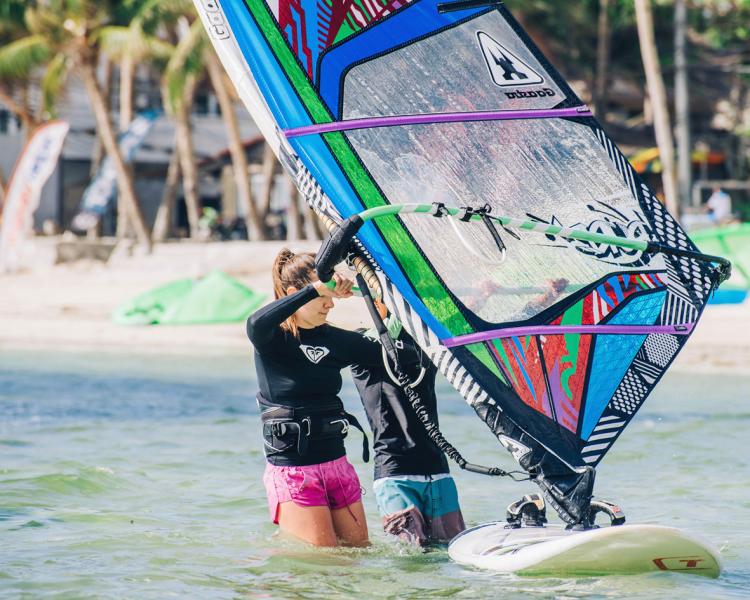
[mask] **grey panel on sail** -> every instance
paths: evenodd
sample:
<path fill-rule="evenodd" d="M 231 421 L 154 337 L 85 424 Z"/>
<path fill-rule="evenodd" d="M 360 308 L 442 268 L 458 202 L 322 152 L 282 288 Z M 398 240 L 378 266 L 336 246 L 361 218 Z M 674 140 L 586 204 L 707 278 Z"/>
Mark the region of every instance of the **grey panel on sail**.
<path fill-rule="evenodd" d="M 351 69 L 345 77 L 343 119 L 407 114 L 497 110 L 523 110 L 552 108 L 565 99 L 564 94 L 499 12 L 494 11 L 368 61 Z"/>
<path fill-rule="evenodd" d="M 521 217 L 533 216 L 547 222 L 647 240 L 650 228 L 635 198 L 588 127 L 558 118 L 542 120 L 415 125 L 352 131 L 346 135 L 391 203 L 440 202 L 453 207 L 491 205 L 493 214 Z M 663 259 L 605 245 L 571 242 L 534 233 L 516 231 L 520 239 L 499 230 L 508 252 L 504 261 L 488 231 L 480 224 L 404 216 L 404 223 L 451 290 L 480 317 L 491 322 L 511 322 L 529 319 L 557 301 L 616 270 L 664 269 Z"/>

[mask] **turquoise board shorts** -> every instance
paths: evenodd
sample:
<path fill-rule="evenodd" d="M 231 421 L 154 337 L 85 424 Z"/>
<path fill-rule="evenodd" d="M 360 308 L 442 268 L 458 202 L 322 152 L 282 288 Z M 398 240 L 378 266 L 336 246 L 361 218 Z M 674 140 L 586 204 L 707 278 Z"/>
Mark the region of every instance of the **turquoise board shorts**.
<path fill-rule="evenodd" d="M 409 542 L 422 546 L 430 542 L 446 543 L 466 528 L 461 513 L 456 486 L 452 477 L 447 474 L 429 476 L 410 475 L 379 478 L 374 483 L 374 491 L 379 510 L 383 518 L 383 527 L 386 532 Z"/>

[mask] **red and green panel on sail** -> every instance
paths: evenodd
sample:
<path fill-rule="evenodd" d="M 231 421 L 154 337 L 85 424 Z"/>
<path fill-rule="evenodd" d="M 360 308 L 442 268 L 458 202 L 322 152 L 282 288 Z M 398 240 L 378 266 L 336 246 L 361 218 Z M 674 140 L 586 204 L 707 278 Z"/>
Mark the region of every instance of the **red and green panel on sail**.
<path fill-rule="evenodd" d="M 268 4 L 292 50 L 304 67 L 309 77 L 313 79 L 318 58 L 324 50 L 356 33 L 368 25 L 383 18 L 412 0 L 271 0 Z"/>
<path fill-rule="evenodd" d="M 553 334 L 517 336 L 497 339 L 487 342 L 487 347 L 496 356 L 513 388 L 524 403 L 574 433 L 580 432 L 583 439 L 587 438 L 616 388 L 643 342 L 645 335 L 607 335 L 566 333 L 558 335 Z M 605 321 L 610 324 L 652 325 L 657 319 L 665 297 L 665 276 L 655 273 L 626 273 L 611 276 L 551 322 L 549 326 L 582 325 L 595 325 Z M 644 301 L 632 302 L 637 295 L 650 296 Z M 581 421 L 582 409 L 586 412 L 586 419 Z M 605 375 L 593 376 L 598 370 Z"/>

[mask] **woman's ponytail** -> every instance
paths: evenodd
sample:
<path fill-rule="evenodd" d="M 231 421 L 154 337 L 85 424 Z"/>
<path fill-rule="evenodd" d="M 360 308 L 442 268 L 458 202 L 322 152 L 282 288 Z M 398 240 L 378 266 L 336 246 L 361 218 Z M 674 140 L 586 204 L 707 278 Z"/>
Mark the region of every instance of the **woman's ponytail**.
<path fill-rule="evenodd" d="M 272 268 L 273 289 L 275 298 L 279 299 L 287 295 L 287 289 L 292 286 L 299 290 L 311 283 L 315 265 L 315 256 L 311 253 L 302 253 L 296 254 L 288 248 L 283 248 L 277 255 Z M 281 328 L 292 333 L 296 338 L 298 335 L 298 327 L 293 315 L 281 324 Z"/>

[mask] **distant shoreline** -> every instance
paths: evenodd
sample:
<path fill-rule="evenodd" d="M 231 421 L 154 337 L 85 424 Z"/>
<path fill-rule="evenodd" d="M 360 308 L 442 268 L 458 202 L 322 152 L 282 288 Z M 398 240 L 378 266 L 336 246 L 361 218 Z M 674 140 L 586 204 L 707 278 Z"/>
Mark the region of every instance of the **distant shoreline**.
<path fill-rule="evenodd" d="M 32 268 L 15 274 L 0 275 L 4 298 L 0 305 L 0 352 L 32 350 L 142 354 L 196 355 L 247 354 L 249 347 L 242 323 L 215 325 L 128 327 L 113 324 L 110 316 L 117 306 L 138 294 L 175 279 L 202 276 L 214 269 L 221 269 L 254 290 L 272 296 L 270 269 L 278 250 L 285 245 L 297 251 L 316 251 L 320 242 L 226 242 L 157 244 L 152 254 L 146 256 L 115 251 L 107 264 L 91 260 L 53 265 L 52 238 L 38 238 L 35 242 L 35 261 Z M 712 305 L 707 308 L 695 332 L 674 364 L 672 369 L 705 372 L 750 373 L 750 337 L 740 332 L 750 332 L 750 302 L 742 305 Z M 369 318 L 361 299 L 339 300 L 330 320 L 344 327 L 369 326 Z"/>

